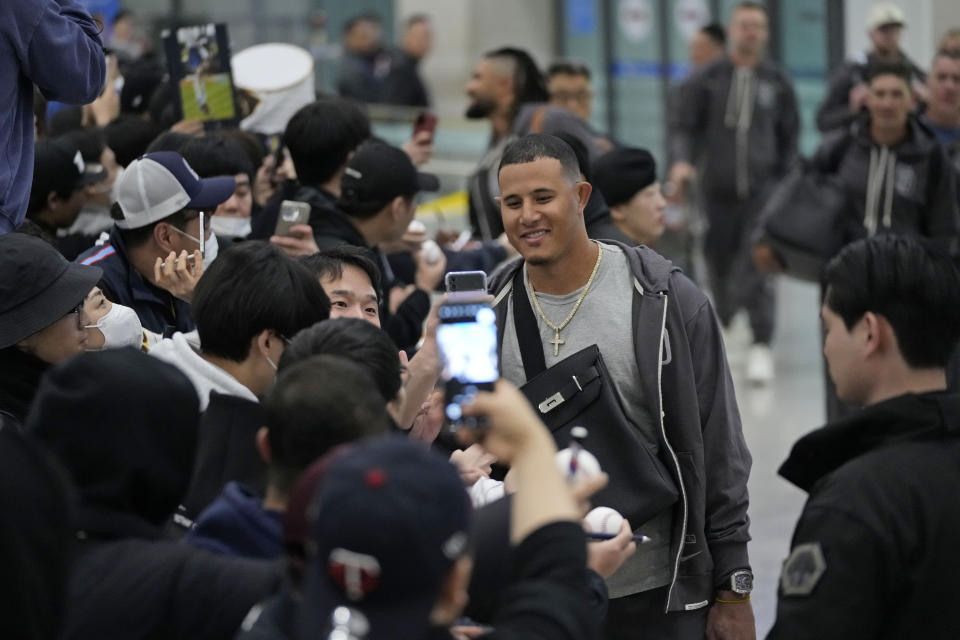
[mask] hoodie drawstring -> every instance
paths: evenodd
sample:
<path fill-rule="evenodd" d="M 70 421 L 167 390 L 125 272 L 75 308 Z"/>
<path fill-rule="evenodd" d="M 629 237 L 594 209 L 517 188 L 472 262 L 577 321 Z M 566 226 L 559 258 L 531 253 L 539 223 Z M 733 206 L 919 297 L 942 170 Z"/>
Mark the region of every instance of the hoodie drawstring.
<path fill-rule="evenodd" d="M 736 67 L 728 97 L 724 119 L 725 126 L 736 129 L 735 165 L 737 194 L 742 199 L 748 198 L 750 188 L 748 159 L 749 147 L 749 135 L 757 90 L 757 84 L 753 69 L 741 67 Z"/>
<path fill-rule="evenodd" d="M 872 147 L 870 153 L 864 222 L 868 237 L 876 234 L 882 224 L 883 228 L 890 229 L 892 222 L 892 209 L 893 205 L 896 159 L 896 154 L 890 151 L 888 147 L 884 146 L 879 149 Z M 882 221 L 880 215 L 881 203 L 881 193 L 884 197 Z M 884 194 L 884 184 L 886 188 Z"/>

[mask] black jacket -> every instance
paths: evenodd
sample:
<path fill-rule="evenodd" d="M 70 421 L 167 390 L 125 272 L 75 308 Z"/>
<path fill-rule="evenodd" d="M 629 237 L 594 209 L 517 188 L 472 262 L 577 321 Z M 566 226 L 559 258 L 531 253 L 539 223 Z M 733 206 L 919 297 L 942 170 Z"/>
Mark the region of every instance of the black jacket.
<path fill-rule="evenodd" d="M 21 350 L 14 345 L 0 350 L 0 424 L 18 430 L 22 429 L 32 402 L 39 386 L 42 375 L 49 369 L 50 365 Z"/>
<path fill-rule="evenodd" d="M 115 225 L 110 232 L 109 242 L 102 246 L 95 246 L 80 254 L 76 261 L 85 265 L 96 265 L 104 271 L 98 285 L 108 299 L 115 303 L 131 307 L 135 310 L 144 329 L 169 337 L 177 331 L 186 333 L 195 329 L 190 304 L 155 286 L 140 275 L 129 262 L 126 247 Z"/>
<path fill-rule="evenodd" d="M 383 101 L 387 104 L 426 108 L 430 105 L 429 94 L 422 80 L 419 70 L 419 60 L 413 58 L 400 49 L 394 52 L 390 71 L 385 80 L 383 91 Z"/>
<path fill-rule="evenodd" d="M 813 158 L 813 166 L 820 173 L 837 176 L 845 188 L 851 220 L 845 243 L 870 235 L 870 230 L 953 240 L 958 234 L 958 220 L 956 176 L 943 149 L 932 132 L 913 116 L 908 119 L 908 137 L 896 146 L 885 148 L 890 155 L 885 172 L 879 171 L 879 158 L 883 149 L 873 142 L 869 130 L 869 116 L 864 116 L 852 124 L 847 130 L 834 132 L 826 137 Z M 873 207 L 868 211 L 868 194 L 871 183 L 871 168 L 875 169 L 874 179 L 879 182 L 879 197 L 869 203 Z"/>
<path fill-rule="evenodd" d="M 308 203 L 312 207 L 308 222 L 316 235 L 322 227 L 323 220 L 331 212 L 336 211 L 336 198 L 332 193 L 320 188 L 302 185 L 294 181 L 288 180 L 281 184 L 274 196 L 267 202 L 261 210 L 252 215 L 250 239 L 269 239 L 274 233 L 277 223 L 280 209 L 283 199 Z"/>
<path fill-rule="evenodd" d="M 676 101 L 671 157 L 698 165 L 699 185 L 706 197 L 711 199 L 740 200 L 763 193 L 771 183 L 785 175 L 797 155 L 800 124 L 797 103 L 790 79 L 782 69 L 770 61 L 763 61 L 754 70 L 754 96 L 746 137 L 741 137 L 731 119 L 736 120 L 730 98 L 734 85 L 734 66 L 728 57 L 724 56 L 695 70 L 679 89 L 680 99 Z"/>
<path fill-rule="evenodd" d="M 189 488 L 178 513 L 192 521 L 217 498 L 229 482 L 239 482 L 262 497 L 266 487 L 267 466 L 256 449 L 256 433 L 265 423 L 264 412 L 261 404 L 236 396 L 211 392 L 208 408 L 201 416 L 196 456 Z M 177 523 L 186 524 L 177 517 Z"/>
<path fill-rule="evenodd" d="M 281 571 L 277 565 L 267 562 L 222 557 L 206 551 L 160 538 L 159 530 L 132 515 L 85 509 L 80 512 L 78 537 L 73 546 L 73 569 L 69 590 L 70 607 L 63 639 L 110 638 L 154 638 L 158 639 L 189 638 L 233 638 L 243 619 L 254 604 L 280 587 Z"/>
<path fill-rule="evenodd" d="M 620 245 L 629 259 L 634 278 L 634 289 L 623 296 L 632 298 L 634 345 L 643 396 L 650 399 L 649 415 L 662 417 L 660 424 L 660 456 L 683 495 L 674 508 L 671 548 L 674 570 L 666 604 L 670 611 L 684 611 L 711 605 L 714 591 L 734 570 L 750 567 L 747 552 L 749 530 L 747 482 L 752 460 L 743 437 L 739 413 L 718 322 L 708 298 L 670 262 L 646 246 L 633 248 Z M 489 284 L 497 314 L 498 334 L 502 342 L 512 278 L 523 262 L 516 259 L 495 275 Z"/>
<path fill-rule="evenodd" d="M 866 81 L 866 69 L 875 61 L 876 55 L 872 53 L 862 53 L 854 59 L 848 61 L 839 67 L 831 74 L 826 97 L 816 113 L 816 123 L 818 130 L 825 133 L 835 129 L 842 129 L 847 127 L 862 114 L 851 114 L 849 106 L 849 93 L 853 87 Z M 920 83 L 925 82 L 926 74 L 911 60 L 905 54 L 901 53 L 903 63 L 909 67 L 913 80 Z"/>
<path fill-rule="evenodd" d="M 784 567 L 776 624 L 768 637 L 777 640 L 811 639 L 922 638 L 929 640 L 957 638 L 960 597 L 955 578 L 960 574 L 960 559 L 956 542 L 960 534 L 960 505 L 955 492 L 960 483 L 960 395 L 947 393 L 906 394 L 871 406 L 847 419 L 812 432 L 797 442 L 779 474 L 810 494 L 794 533 L 791 556 Z"/>

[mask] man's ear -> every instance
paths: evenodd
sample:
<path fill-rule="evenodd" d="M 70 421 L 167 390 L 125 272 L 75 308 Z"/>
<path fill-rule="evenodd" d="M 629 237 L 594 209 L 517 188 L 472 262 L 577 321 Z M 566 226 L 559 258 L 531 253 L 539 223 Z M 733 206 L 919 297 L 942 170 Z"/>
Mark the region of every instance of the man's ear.
<path fill-rule="evenodd" d="M 50 211 L 56 211 L 58 207 L 62 200 L 59 196 L 56 191 L 50 191 L 47 196 L 46 201 L 46 208 Z"/>
<path fill-rule="evenodd" d="M 255 442 L 257 450 L 261 458 L 265 463 L 270 464 L 272 457 L 272 452 L 269 441 L 269 430 L 264 426 L 258 429 L 255 436 Z"/>
<path fill-rule="evenodd" d="M 251 351 L 256 350 L 257 353 L 269 356 L 272 341 L 279 340 L 276 336 L 272 334 L 270 330 L 265 329 L 252 338 Z"/>
<path fill-rule="evenodd" d="M 892 329 L 884 318 L 872 312 L 866 311 L 860 321 L 860 328 L 862 343 L 864 347 L 866 356 L 872 356 L 890 348 L 889 341 L 892 336 Z"/>
<path fill-rule="evenodd" d="M 582 214 L 586 206 L 592 191 L 592 185 L 585 181 L 578 181 L 575 186 L 575 191 L 578 202 L 579 212 Z"/>
<path fill-rule="evenodd" d="M 391 203 L 390 208 L 391 216 L 393 221 L 401 220 L 405 215 L 407 206 L 405 198 L 402 196 L 397 196 Z"/>
<path fill-rule="evenodd" d="M 153 237 L 154 241 L 157 245 L 165 254 L 175 250 L 175 246 L 172 237 L 175 232 L 172 231 L 170 223 L 157 223 L 153 229 Z"/>

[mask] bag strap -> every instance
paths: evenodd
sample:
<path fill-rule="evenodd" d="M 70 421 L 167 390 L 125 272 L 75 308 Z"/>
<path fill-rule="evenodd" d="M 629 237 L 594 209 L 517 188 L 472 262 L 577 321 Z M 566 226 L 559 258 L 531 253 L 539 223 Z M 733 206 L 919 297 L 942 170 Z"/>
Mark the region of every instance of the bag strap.
<path fill-rule="evenodd" d="M 546 365 L 541 336 L 536 318 L 533 313 L 523 281 L 523 266 L 517 269 L 513 278 L 512 297 L 512 310 L 517 341 L 521 354 L 526 380 L 530 380 L 546 370 Z"/>

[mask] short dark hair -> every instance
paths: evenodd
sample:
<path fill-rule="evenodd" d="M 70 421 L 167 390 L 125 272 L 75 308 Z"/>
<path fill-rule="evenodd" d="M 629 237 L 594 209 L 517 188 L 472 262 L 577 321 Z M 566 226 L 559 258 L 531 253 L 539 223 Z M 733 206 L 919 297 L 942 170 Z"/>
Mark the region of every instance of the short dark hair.
<path fill-rule="evenodd" d="M 931 63 L 931 68 L 941 58 L 946 58 L 955 62 L 960 61 L 960 49 L 950 49 L 940 48 L 935 54 Z M 960 29 L 957 29 L 958 37 L 960 37 Z"/>
<path fill-rule="evenodd" d="M 329 317 L 330 302 L 315 276 L 309 270 L 268 242 L 248 241 L 234 244 L 221 253 L 197 283 L 191 307 L 204 353 L 240 362 L 248 358 L 252 338 L 265 330 L 273 330 L 287 340 L 301 330 Z"/>
<path fill-rule="evenodd" d="M 343 266 L 348 265 L 361 269 L 369 278 L 379 301 L 382 297 L 381 284 L 381 275 L 379 269 L 371 257 L 370 251 L 361 247 L 344 244 L 320 250 L 318 253 L 299 257 L 299 261 L 313 271 L 319 280 L 328 279 L 339 280 L 343 274 Z"/>
<path fill-rule="evenodd" d="M 865 72 L 865 78 L 868 84 L 878 77 L 888 75 L 892 75 L 901 79 L 909 88 L 911 84 L 912 73 L 910 67 L 905 64 L 898 62 L 876 62 L 869 64 Z"/>
<path fill-rule="evenodd" d="M 514 65 L 514 85 L 515 91 L 514 110 L 518 109 L 522 105 L 530 103 L 540 103 L 549 101 L 549 94 L 545 80 L 536 63 L 530 54 L 524 50 L 512 47 L 504 47 L 487 52 L 484 57 L 490 59 L 502 58 L 512 61 Z"/>
<path fill-rule="evenodd" d="M 370 136 L 370 121 L 363 109 L 355 102 L 343 98 L 327 97 L 303 107 L 289 120 L 282 141 L 290 153 L 300 182 L 310 186 L 318 186 L 327 182 L 346 164 L 348 155 Z"/>
<path fill-rule="evenodd" d="M 378 25 L 382 24 L 382 19 L 378 13 L 370 11 L 366 11 L 355 15 L 346 20 L 343 26 L 342 33 L 345 35 L 351 32 L 355 27 L 364 22 L 373 23 Z"/>
<path fill-rule="evenodd" d="M 741 2 L 734 6 L 731 12 L 731 15 L 741 10 L 753 10 L 760 11 L 766 15 L 770 15 L 765 3 L 747 0 Z"/>
<path fill-rule="evenodd" d="M 581 76 L 591 80 L 591 71 L 584 63 L 573 60 L 566 59 L 553 62 L 549 67 L 547 73 L 548 79 L 556 75 L 564 75 Z"/>
<path fill-rule="evenodd" d="M 125 247 L 134 248 L 142 246 L 149 241 L 157 224 L 164 223 L 169 224 L 182 231 L 186 229 L 187 217 L 187 209 L 182 209 L 162 219 L 139 228 L 125 229 L 118 227 L 114 227 L 120 235 Z M 125 219 L 120 203 L 116 202 L 111 205 L 110 216 L 114 221 L 120 221 Z"/>
<path fill-rule="evenodd" d="M 202 178 L 207 178 L 221 176 L 234 176 L 238 174 L 246 174 L 253 186 L 255 170 L 246 153 L 243 146 L 236 139 L 214 134 L 190 139 L 182 148 L 180 152 L 191 168 Z"/>
<path fill-rule="evenodd" d="M 118 164 L 125 167 L 145 153 L 149 145 L 160 132 L 159 127 L 151 122 L 144 120 L 136 115 L 129 114 L 120 116 L 108 124 L 104 128 L 107 144 L 115 153 Z"/>
<path fill-rule="evenodd" d="M 226 138 L 230 138 L 238 142 L 243 148 L 247 156 L 255 171 L 259 169 L 268 154 L 268 150 L 263 140 L 256 134 L 252 132 L 239 129 L 227 129 L 218 133 Z"/>
<path fill-rule="evenodd" d="M 194 139 L 193 135 L 188 133 L 173 131 L 165 131 L 152 140 L 144 153 L 152 153 L 160 151 L 173 151 L 178 153 L 190 142 Z"/>
<path fill-rule="evenodd" d="M 398 349 L 386 332 L 364 320 L 356 318 L 332 318 L 304 330 L 297 334 L 286 348 L 278 366 L 281 371 L 295 363 L 315 355 L 326 354 L 348 358 L 367 369 L 382 398 L 384 405 L 395 399 L 402 385 Z"/>
<path fill-rule="evenodd" d="M 298 475 L 314 461 L 338 445 L 386 433 L 390 425 L 385 404 L 380 400 L 368 372 L 364 367 L 345 358 L 332 355 L 316 355 L 279 371 L 276 383 L 263 400 L 263 405 L 271 453 L 269 468 L 270 484 L 284 492 L 289 490 Z"/>
<path fill-rule="evenodd" d="M 700 28 L 699 32 L 705 35 L 718 45 L 721 46 L 726 46 L 726 31 L 723 25 L 718 23 L 710 23 Z"/>
<path fill-rule="evenodd" d="M 947 251 L 913 238 L 889 234 L 884 234 L 852 243 L 843 249 L 827 266 L 824 274 L 825 305 L 842 318 L 848 330 L 853 328 L 866 312 L 870 311 L 884 317 L 892 326 L 902 354 L 908 365 L 915 368 L 945 367 L 960 337 L 960 275 Z"/>
<path fill-rule="evenodd" d="M 553 158 L 558 160 L 567 174 L 575 181 L 579 179 L 581 171 L 576 154 L 568 143 L 555 136 L 547 134 L 528 134 L 509 144 L 504 151 L 498 169 L 498 175 L 505 166 L 516 164 L 527 164 L 543 158 Z"/>
<path fill-rule="evenodd" d="M 86 128 L 69 132 L 62 135 L 61 138 L 67 141 L 79 150 L 85 163 L 100 163 L 103 152 L 106 147 L 106 139 L 102 130 L 95 128 Z"/>
<path fill-rule="evenodd" d="M 430 16 L 424 13 L 415 13 L 406 18 L 404 22 L 404 28 L 408 29 L 419 23 L 425 23 L 429 24 L 431 20 Z"/>

